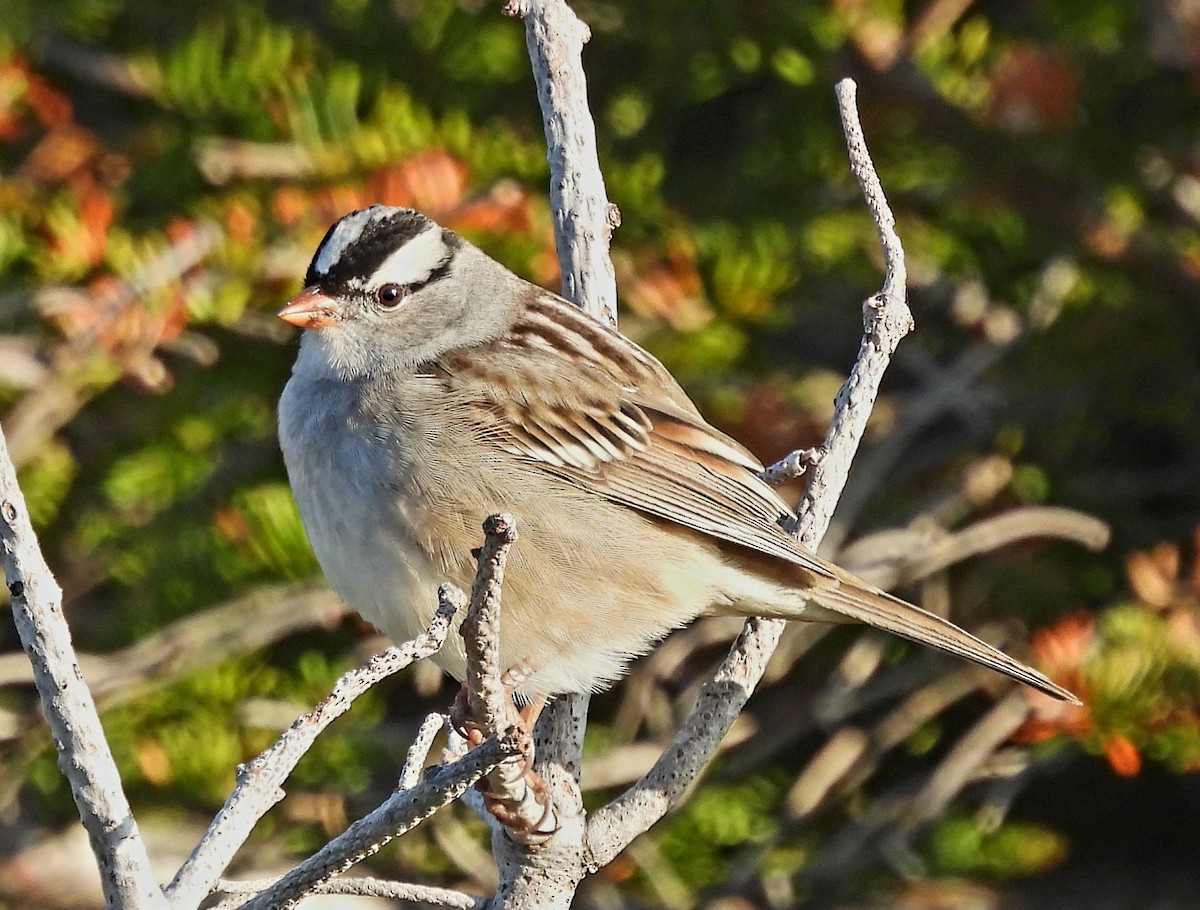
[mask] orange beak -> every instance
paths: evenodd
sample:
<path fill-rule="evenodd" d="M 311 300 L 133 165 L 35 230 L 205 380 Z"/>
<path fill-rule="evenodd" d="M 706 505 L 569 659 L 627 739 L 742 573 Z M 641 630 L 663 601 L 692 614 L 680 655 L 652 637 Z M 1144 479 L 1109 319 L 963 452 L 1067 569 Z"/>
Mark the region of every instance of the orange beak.
<path fill-rule="evenodd" d="M 306 288 L 277 313 L 278 318 L 303 329 L 328 328 L 341 322 L 341 308 L 337 301 L 323 292 L 315 285 Z"/>

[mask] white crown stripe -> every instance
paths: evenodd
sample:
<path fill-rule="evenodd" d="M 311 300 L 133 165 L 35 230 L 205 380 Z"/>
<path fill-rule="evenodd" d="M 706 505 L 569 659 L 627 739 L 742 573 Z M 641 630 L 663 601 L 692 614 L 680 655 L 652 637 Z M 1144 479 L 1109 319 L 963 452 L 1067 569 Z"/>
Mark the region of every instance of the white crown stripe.
<path fill-rule="evenodd" d="M 425 283 L 433 272 L 445 263 L 452 251 L 447 246 L 439 229 L 431 225 L 430 229 L 421 232 L 386 258 L 366 282 L 368 287 L 377 288 L 387 284 L 396 284 L 407 287 L 414 287 Z"/>
<path fill-rule="evenodd" d="M 344 217 L 337 223 L 315 255 L 312 266 L 313 270 L 319 275 L 324 275 L 339 262 L 346 249 L 361 235 L 367 224 L 376 219 L 377 213 L 371 208 L 358 211 Z"/>

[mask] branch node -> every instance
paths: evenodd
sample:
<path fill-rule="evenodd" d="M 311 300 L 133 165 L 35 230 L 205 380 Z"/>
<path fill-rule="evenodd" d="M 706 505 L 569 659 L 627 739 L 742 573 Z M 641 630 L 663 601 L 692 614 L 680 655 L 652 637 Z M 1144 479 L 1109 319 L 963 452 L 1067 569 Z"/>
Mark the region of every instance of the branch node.
<path fill-rule="evenodd" d="M 483 529 L 486 535 L 499 538 L 498 543 L 511 544 L 517 540 L 516 519 L 509 513 L 500 513 L 489 516 L 483 523 Z"/>
<path fill-rule="evenodd" d="M 770 486 L 778 486 L 803 476 L 809 468 L 819 462 L 820 450 L 816 448 L 796 450 L 763 470 L 758 476 Z"/>

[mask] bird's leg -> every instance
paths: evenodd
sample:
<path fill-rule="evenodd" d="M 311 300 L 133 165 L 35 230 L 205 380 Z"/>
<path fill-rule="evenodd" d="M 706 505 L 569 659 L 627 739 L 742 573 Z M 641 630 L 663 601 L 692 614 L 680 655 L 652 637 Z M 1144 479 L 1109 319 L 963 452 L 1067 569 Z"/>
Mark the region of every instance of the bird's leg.
<path fill-rule="evenodd" d="M 452 725 L 473 747 L 484 740 L 479 733 L 479 726 L 471 711 L 468 686 L 464 681 L 456 696 L 448 717 Z M 527 682 L 536 670 L 530 661 L 520 661 L 501 674 L 501 681 L 509 704 L 520 704 L 516 690 Z M 515 713 L 521 732 L 531 735 L 537 719 L 548 700 L 547 695 L 531 696 Z"/>
<path fill-rule="evenodd" d="M 525 744 L 520 754 L 505 762 L 476 783 L 475 787 L 482 795 L 485 808 L 500 824 L 517 835 L 536 838 L 544 837 L 553 831 L 556 822 L 547 785 L 533 767 L 534 750 L 532 733 L 537 719 L 548 700 L 544 695 L 534 696 L 518 709 L 516 691 L 533 676 L 534 668 L 528 661 L 522 661 L 506 670 L 501 677 L 505 701 L 503 723 L 509 724 Z M 472 747 L 482 743 L 488 732 L 472 714 L 467 686 L 463 685 L 451 711 L 451 721 Z"/>
<path fill-rule="evenodd" d="M 531 734 L 536 724 L 537 720 L 548 701 L 548 696 L 544 695 L 534 696 L 523 706 L 519 710 L 519 715 L 526 730 Z"/>
<path fill-rule="evenodd" d="M 528 682 L 538 668 L 528 660 L 523 660 L 508 668 L 501 676 L 501 682 L 508 696 L 519 704 L 515 691 Z M 519 714 L 525 725 L 526 732 L 532 733 L 534 723 L 547 699 L 545 695 L 531 697 L 527 703 L 520 709 Z"/>
<path fill-rule="evenodd" d="M 449 712 L 449 720 L 453 729 L 463 736 L 470 747 L 478 746 L 484 739 L 482 732 L 474 721 L 469 699 L 468 683 L 462 683 Z"/>

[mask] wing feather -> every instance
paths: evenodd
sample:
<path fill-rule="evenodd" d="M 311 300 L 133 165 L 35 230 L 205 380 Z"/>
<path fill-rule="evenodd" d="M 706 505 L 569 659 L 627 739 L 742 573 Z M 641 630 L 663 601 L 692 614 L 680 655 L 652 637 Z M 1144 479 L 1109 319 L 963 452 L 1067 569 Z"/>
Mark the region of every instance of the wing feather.
<path fill-rule="evenodd" d="M 481 416 L 480 431 L 531 466 L 556 475 L 582 489 L 646 514 L 792 564 L 809 572 L 809 596 L 817 603 L 842 615 L 979 662 L 1063 699 L 1074 697 L 1042 675 L 946 621 L 879 590 L 815 556 L 784 530 L 783 524 L 794 517 L 786 503 L 757 476 L 763 467 L 747 449 L 707 424 L 665 368 L 637 346 L 557 298 L 534 291 L 512 330 L 486 347 L 450 353 L 429 366 L 449 393 L 491 415 Z"/>
<path fill-rule="evenodd" d="M 492 343 L 488 351 L 446 356 L 437 365 L 445 381 L 466 400 L 505 418 L 487 423 L 487 430 L 507 451 L 590 492 L 642 512 L 798 565 L 821 576 L 832 577 L 822 562 L 794 541 L 781 525 L 793 516 L 787 504 L 756 476 L 763 466 L 740 444 L 708 425 L 665 369 L 636 346 L 572 310 L 551 321 L 543 310 L 535 314 L 535 326 L 527 331 L 516 330 Z M 589 332 L 586 342 L 547 344 L 547 333 L 557 324 L 560 331 Z M 556 351 L 569 352 L 579 370 L 566 379 Z"/>

